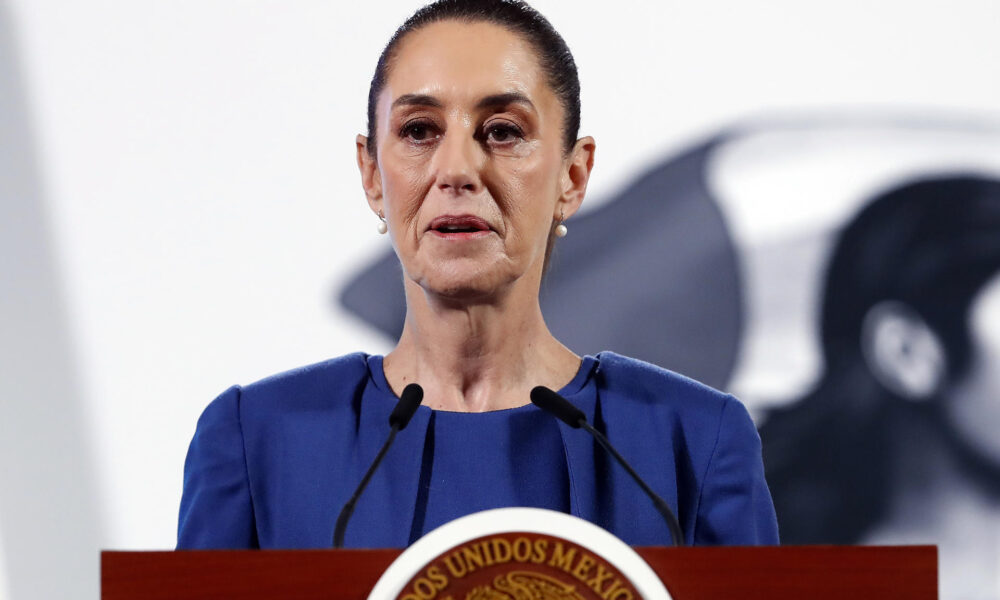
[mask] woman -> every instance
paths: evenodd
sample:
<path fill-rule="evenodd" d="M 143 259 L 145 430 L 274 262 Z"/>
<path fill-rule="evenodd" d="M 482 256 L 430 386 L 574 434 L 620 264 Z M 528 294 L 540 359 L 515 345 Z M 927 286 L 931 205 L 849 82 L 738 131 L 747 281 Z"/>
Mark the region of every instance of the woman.
<path fill-rule="evenodd" d="M 771 415 L 762 429 L 767 467 L 785 541 L 795 543 L 932 543 L 940 545 L 943 595 L 974 598 L 995 586 L 1000 492 L 1000 379 L 996 366 L 1000 356 L 1000 328 L 996 327 L 1000 306 L 1000 180 L 974 175 L 954 175 L 914 181 L 891 189 L 872 200 L 840 233 L 827 271 L 822 314 L 822 338 L 826 369 L 820 385 L 804 399 Z"/>
<path fill-rule="evenodd" d="M 437 526 L 468 513 L 501 506 L 534 506 L 569 512 L 602 525 L 631 544 L 668 544 L 668 526 L 625 473 L 607 460 L 585 433 L 567 428 L 529 403 L 529 391 L 540 384 L 561 391 L 619 446 L 623 454 L 677 512 L 687 543 L 777 543 L 776 523 L 760 460 L 759 440 L 745 409 L 732 398 L 657 367 L 610 353 L 580 358 L 548 333 L 537 299 L 548 254 L 583 201 L 596 146 L 592 137 L 579 138 L 579 85 L 573 58 L 561 37 L 542 16 L 521 2 L 444 0 L 419 10 L 395 33 L 380 58 L 370 90 L 368 135 L 356 139 L 363 188 L 382 233 L 389 233 L 404 273 L 407 321 L 396 348 L 384 357 L 353 354 L 228 390 L 205 409 L 187 457 L 178 547 L 328 547 L 336 516 L 387 435 L 386 420 L 404 386 L 419 381 L 426 401 L 399 437 L 359 503 L 346 536 L 346 546 L 403 547 Z"/>

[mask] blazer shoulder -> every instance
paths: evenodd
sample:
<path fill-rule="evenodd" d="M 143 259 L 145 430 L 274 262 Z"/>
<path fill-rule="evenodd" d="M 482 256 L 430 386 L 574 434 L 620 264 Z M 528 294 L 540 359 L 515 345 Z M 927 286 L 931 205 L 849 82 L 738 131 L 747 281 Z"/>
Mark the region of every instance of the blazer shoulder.
<path fill-rule="evenodd" d="M 717 415 L 727 403 L 738 402 L 734 397 L 688 377 L 650 363 L 611 352 L 602 352 L 598 355 L 599 363 L 597 374 L 601 387 L 613 395 L 634 404 L 646 406 L 655 405 L 673 409 L 683 413 L 692 411 L 713 413 Z"/>
<path fill-rule="evenodd" d="M 307 408 L 328 407 L 339 404 L 338 400 L 346 400 L 354 397 L 356 390 L 363 385 L 368 376 L 367 355 L 360 352 L 345 355 L 278 373 L 242 387 L 242 401 L 245 409 L 259 409 L 270 406 L 280 405 L 286 408 L 294 407 Z"/>

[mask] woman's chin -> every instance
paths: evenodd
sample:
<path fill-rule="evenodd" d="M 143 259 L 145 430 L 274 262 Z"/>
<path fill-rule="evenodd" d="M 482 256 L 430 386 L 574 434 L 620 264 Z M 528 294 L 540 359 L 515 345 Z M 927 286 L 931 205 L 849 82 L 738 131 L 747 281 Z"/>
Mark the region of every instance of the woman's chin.
<path fill-rule="evenodd" d="M 497 286 L 487 285 L 480 281 L 450 281 L 446 282 L 437 282 L 431 285 L 424 285 L 424 290 L 429 294 L 442 299 L 460 302 L 482 302 L 498 296 L 500 291 Z"/>
<path fill-rule="evenodd" d="M 494 271 L 479 269 L 450 269 L 445 272 L 437 272 L 424 277 L 418 283 L 428 294 L 447 300 L 466 302 L 475 302 L 488 301 L 501 295 L 508 289 L 512 279 Z"/>

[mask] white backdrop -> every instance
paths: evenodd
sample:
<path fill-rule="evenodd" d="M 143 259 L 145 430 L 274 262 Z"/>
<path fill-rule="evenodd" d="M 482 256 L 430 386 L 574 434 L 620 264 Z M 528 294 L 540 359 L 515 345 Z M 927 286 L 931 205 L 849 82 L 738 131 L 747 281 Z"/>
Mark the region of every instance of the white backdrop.
<path fill-rule="evenodd" d="M 38 503 L 37 528 L 23 522 L 26 500 L 8 491 L 0 514 L 0 588 L 26 598 L 97 597 L 98 548 L 148 549 L 173 547 L 184 454 L 200 410 L 226 386 L 350 351 L 385 352 L 390 343 L 336 307 L 335 291 L 387 241 L 377 235 L 356 174 L 353 136 L 363 130 L 368 80 L 383 42 L 419 2 L 86 0 L 0 0 L 0 31 L 12 76 L 2 81 L 3 107 L 22 106 L 3 130 L 6 167 L 0 189 L 5 219 L 35 211 L 39 236 L 0 238 L 4 283 L 0 356 L 28 357 L 0 374 L 0 433 L 54 450 L 6 457 L 0 485 L 20 487 L 20 477 L 73 478 L 69 467 L 53 457 L 67 451 L 92 474 L 89 489 L 68 489 Z M 594 3 L 541 0 L 534 4 L 561 30 L 577 57 L 583 85 L 583 132 L 598 139 L 597 165 L 589 198 L 592 204 L 666 153 L 710 131 L 746 116 L 844 109 L 984 115 L 1000 108 L 1000 4 L 995 0 L 802 2 L 798 0 Z M 52 324 L 64 359 L 55 371 L 45 350 L 24 354 L 33 333 L 24 323 Z M 18 557 L 29 551 L 34 562 L 55 558 L 68 574 L 59 581 L 32 582 Z M 18 406 L 68 406 L 73 443 L 52 436 L 47 413 Z M 51 257 L 35 270 L 14 268 L 40 251 Z M 26 301 L 23 290 L 45 288 L 50 302 Z M 71 515 L 54 531 L 44 510 Z M 73 551 L 42 556 L 42 548 L 72 547 Z M 65 385 L 32 385 L 55 378 Z"/>

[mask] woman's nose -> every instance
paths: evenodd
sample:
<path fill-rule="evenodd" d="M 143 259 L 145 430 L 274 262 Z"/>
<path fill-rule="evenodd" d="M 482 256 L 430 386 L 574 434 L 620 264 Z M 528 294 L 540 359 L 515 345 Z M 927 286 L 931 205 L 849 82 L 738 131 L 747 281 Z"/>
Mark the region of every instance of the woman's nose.
<path fill-rule="evenodd" d="M 445 134 L 436 151 L 434 159 L 435 179 L 435 185 L 441 190 L 452 194 L 467 193 L 476 193 L 482 188 L 482 184 L 480 175 L 483 164 L 483 152 L 477 140 L 470 134 L 464 131 L 458 132 L 453 131 Z"/>

